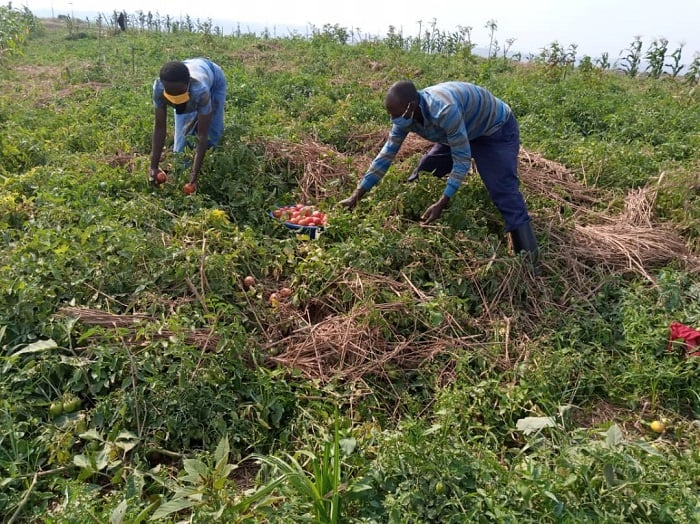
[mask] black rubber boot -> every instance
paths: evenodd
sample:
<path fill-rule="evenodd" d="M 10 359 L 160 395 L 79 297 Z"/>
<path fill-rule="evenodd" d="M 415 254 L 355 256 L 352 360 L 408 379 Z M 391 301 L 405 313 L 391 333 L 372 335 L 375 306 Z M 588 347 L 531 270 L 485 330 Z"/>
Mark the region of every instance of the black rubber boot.
<path fill-rule="evenodd" d="M 534 276 L 541 276 L 541 268 L 539 262 L 539 253 L 537 241 L 531 222 L 527 222 L 516 229 L 511 231 L 510 234 L 515 254 L 518 254 L 523 251 L 527 252 L 532 266 Z"/>

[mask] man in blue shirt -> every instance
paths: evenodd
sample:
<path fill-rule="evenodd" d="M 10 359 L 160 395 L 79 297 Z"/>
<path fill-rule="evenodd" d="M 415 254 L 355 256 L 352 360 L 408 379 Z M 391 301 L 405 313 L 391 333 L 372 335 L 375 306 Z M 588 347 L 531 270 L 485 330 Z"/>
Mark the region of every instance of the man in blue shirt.
<path fill-rule="evenodd" d="M 160 158 L 166 136 L 167 108 L 173 106 L 175 123 L 173 152 L 181 152 L 186 148 L 188 135 L 198 136 L 189 182 L 195 189 L 199 172 L 206 150 L 217 146 L 224 129 L 224 108 L 226 93 L 226 80 L 222 70 L 218 65 L 205 58 L 193 58 L 182 61 L 171 61 L 162 66 L 158 77 L 153 83 L 153 102 L 155 110 L 155 116 L 149 177 L 154 184 L 157 180 Z"/>
<path fill-rule="evenodd" d="M 520 191 L 517 171 L 520 140 L 518 124 L 509 106 L 482 87 L 464 82 L 444 82 L 418 91 L 411 81 L 399 81 L 392 85 L 385 96 L 385 106 L 391 118 L 392 126 L 388 139 L 352 195 L 340 203 L 349 209 L 353 209 L 361 198 L 380 181 L 390 166 L 409 132 L 413 132 L 436 144 L 423 158 L 408 180 L 416 180 L 420 171 L 427 171 L 440 178 L 448 174 L 446 187 L 441 197 L 424 212 L 421 218 L 426 224 L 438 219 L 449 201 L 455 194 L 468 173 L 473 159 L 492 200 L 504 219 L 506 232 L 510 234 L 515 252 L 525 251 L 529 253 L 537 271 L 538 247 L 525 201 Z"/>

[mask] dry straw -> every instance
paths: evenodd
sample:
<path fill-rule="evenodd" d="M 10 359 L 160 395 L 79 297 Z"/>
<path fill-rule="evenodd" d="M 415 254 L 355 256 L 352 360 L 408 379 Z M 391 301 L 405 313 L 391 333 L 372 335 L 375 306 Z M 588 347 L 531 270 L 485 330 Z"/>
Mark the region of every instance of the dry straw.
<path fill-rule="evenodd" d="M 303 376 L 325 382 L 333 380 L 362 381 L 367 375 L 391 376 L 391 370 L 416 369 L 446 352 L 463 351 L 486 356 L 502 370 L 529 359 L 527 331 L 536 325 L 545 306 L 566 309 L 573 295 L 584 301 L 594 294 L 601 281 L 601 272 L 638 273 L 653 282 L 650 269 L 674 262 L 687 264 L 693 272 L 699 266 L 697 257 L 689 253 L 681 236 L 670 226 L 659 222 L 654 215 L 657 186 L 632 190 L 614 207 L 615 200 L 603 190 L 581 184 L 568 169 L 535 153 L 521 149 L 519 157 L 519 170 L 526 199 L 546 200 L 550 206 L 539 206 L 534 221 L 536 231 L 546 231 L 547 243 L 541 251 L 546 274 L 557 275 L 563 288 L 555 299 L 550 288 L 524 270 L 511 269 L 499 277 L 499 287 L 485 292 L 480 274 L 488 271 L 493 261 L 469 268 L 469 253 L 465 253 L 463 277 L 471 280 L 482 300 L 480 317 L 472 319 L 477 327 L 471 330 L 445 312 L 439 326 L 426 325 L 419 306 L 432 300 L 403 274 L 400 279 L 348 269 L 307 304 L 280 303 L 271 313 L 254 313 L 266 342 L 260 347 L 268 364 L 297 369 Z M 386 138 L 386 132 L 356 135 L 347 142 L 348 155 L 312 139 L 296 144 L 273 139 L 265 144 L 265 159 L 298 172 L 299 199 L 309 202 L 340 196 L 355 184 Z M 60 315 L 74 317 L 86 324 L 126 330 L 128 344 L 146 344 L 153 338 L 175 336 L 167 329 L 146 330 L 143 325 L 156 324 L 158 319 L 145 315 L 117 315 L 103 311 L 81 308 L 62 308 Z M 216 347 L 218 340 L 213 327 L 185 333 L 185 341 L 205 351 Z M 410 134 L 396 160 L 424 153 L 432 144 Z M 483 333 L 495 332 L 502 326 L 508 326 L 504 340 L 489 344 L 483 342 Z M 391 321 L 399 316 L 416 325 L 411 335 L 394 327 Z M 401 299 L 386 301 L 378 290 L 388 290 Z M 201 303 L 208 289 L 189 289 Z M 355 295 L 343 305 L 334 298 L 349 293 Z M 522 308 L 523 294 L 532 297 L 529 307 Z M 523 318 L 511 318 L 508 314 L 525 309 Z M 517 323 L 518 337 L 510 335 L 511 324 Z M 449 375 L 449 359 L 442 373 Z"/>
<path fill-rule="evenodd" d="M 550 200 L 552 212 L 549 217 L 535 216 L 535 227 L 548 230 L 550 242 L 543 254 L 549 271 L 558 273 L 570 288 L 565 291 L 557 304 L 545 289 L 522 272 L 509 271 L 496 291 L 500 302 L 512 305 L 526 288 L 550 306 L 566 308 L 569 299 L 577 292 L 584 300 L 596 290 L 599 280 L 594 275 L 599 272 L 634 272 L 650 279 L 649 270 L 676 260 L 687 262 L 698 261 L 688 253 L 682 238 L 672 227 L 659 223 L 653 215 L 656 188 L 631 190 L 624 200 L 624 209 L 616 214 L 610 207 L 611 197 L 602 190 L 581 184 L 568 169 L 533 152 L 521 150 L 519 157 L 519 170 L 526 197 Z M 264 349 L 272 353 L 271 362 L 299 370 L 305 376 L 326 381 L 338 378 L 354 381 L 371 374 L 382 374 L 387 369 L 414 369 L 448 350 L 465 349 L 472 352 L 485 351 L 488 346 L 465 334 L 463 327 L 448 318 L 437 328 L 406 338 L 392 330 L 373 328 L 369 319 L 394 312 L 407 316 L 414 314 L 415 304 L 388 304 L 367 302 L 367 296 L 357 296 L 358 306 L 349 311 L 334 311 L 331 304 L 326 305 L 332 313 L 312 322 L 301 312 L 289 307 L 279 309 L 280 324 L 297 326 L 291 334 L 268 333 L 269 342 Z M 354 178 L 367 167 L 373 153 L 379 150 L 385 138 L 384 132 L 354 136 L 348 144 L 349 149 L 364 152 L 341 161 L 343 154 L 316 143 L 307 144 L 301 155 L 304 168 L 299 184 L 304 196 L 314 196 L 311 187 L 328 186 L 329 180 L 342 176 L 343 182 Z M 483 295 L 483 317 L 476 320 L 482 330 L 503 322 L 497 302 Z M 511 350 L 495 359 L 497 365 L 506 368 L 527 358 L 526 341 L 511 341 Z M 423 153 L 432 145 L 418 137 L 405 142 L 398 160 Z M 413 285 L 402 287 L 404 283 L 384 281 L 380 284 L 402 292 L 412 290 L 413 302 L 425 300 Z M 355 287 L 369 289 L 378 284 L 376 275 L 356 274 L 352 277 L 365 285 Z M 530 309 L 531 319 L 520 319 L 525 327 L 534 325 L 542 312 L 534 300 Z M 328 169 L 327 160 L 330 156 L 336 160 L 333 169 Z M 479 289 L 478 279 L 472 274 L 475 286 Z M 281 144 L 275 143 L 275 151 L 279 153 Z M 285 149 L 292 154 L 301 150 Z"/>
<path fill-rule="evenodd" d="M 300 199 L 305 202 L 319 201 L 332 196 L 337 196 L 346 190 L 347 186 L 356 182 L 359 174 L 364 173 L 372 159 L 370 155 L 378 152 L 386 136 L 386 132 L 356 135 L 348 141 L 348 148 L 361 150 L 362 154 L 352 155 L 341 153 L 335 148 L 311 139 L 298 143 L 292 143 L 274 139 L 264 143 L 265 159 L 269 162 L 283 164 L 301 173 L 297 180 Z M 398 161 L 418 152 L 424 152 L 428 150 L 430 143 L 414 135 L 408 136 L 397 158 Z"/>
<path fill-rule="evenodd" d="M 121 337 L 123 341 L 131 346 L 136 345 L 147 345 L 154 339 L 167 339 L 171 337 L 180 336 L 184 337 L 184 342 L 203 350 L 214 350 L 219 340 L 218 336 L 214 334 L 212 328 L 204 329 L 196 329 L 184 333 L 178 332 L 163 328 L 155 329 L 144 329 L 149 326 L 155 326 L 157 318 L 143 314 L 115 314 L 99 309 L 69 306 L 59 309 L 56 316 L 66 318 L 73 318 L 86 325 L 97 326 L 114 329 Z"/>
<path fill-rule="evenodd" d="M 554 254 L 572 258 L 584 265 L 604 265 L 608 270 L 637 272 L 648 278 L 650 269 L 678 260 L 697 264 L 697 259 L 689 253 L 682 237 L 670 226 L 659 223 L 652 214 L 658 187 L 643 188 L 630 191 L 626 197 L 624 211 L 616 215 L 610 210 L 596 211 L 609 205 L 611 197 L 602 190 L 582 184 L 565 166 L 547 159 L 536 153 L 521 149 L 519 157 L 519 173 L 527 196 L 551 201 L 553 210 L 569 209 L 575 216 L 573 223 L 561 225 L 561 213 L 553 213 L 552 218 L 536 217 L 536 228 L 542 228 L 548 231 L 553 242 L 550 246 Z M 299 144 L 275 140 L 265 143 L 266 159 L 281 161 L 301 172 L 298 181 L 301 200 L 316 201 L 340 194 L 362 174 L 387 137 L 385 131 L 354 135 L 347 143 L 348 150 L 363 152 L 355 155 L 341 153 L 334 148 L 310 139 Z M 412 133 L 407 137 L 397 157 L 397 161 L 426 152 L 432 144 Z"/>
<path fill-rule="evenodd" d="M 654 206 L 658 191 L 658 185 L 630 190 L 625 196 L 623 209 L 619 212 L 610 209 L 611 197 L 598 189 L 586 187 L 574 179 L 573 175 L 561 165 L 526 151 L 520 151 L 520 175 L 527 192 L 550 200 L 573 211 L 574 219 L 563 225 L 559 224 L 556 216 L 547 224 L 552 245 L 559 257 L 567 257 L 592 267 L 604 267 L 607 271 L 637 273 L 652 281 L 649 271 L 677 260 L 691 270 L 699 263 L 697 257 L 690 253 L 683 238 L 671 225 L 660 222 L 654 215 Z"/>
<path fill-rule="evenodd" d="M 328 286 L 329 292 L 325 297 L 318 298 L 301 310 L 285 303 L 276 309 L 276 317 L 271 320 L 267 336 L 272 341 L 261 348 L 268 354 L 268 362 L 296 369 L 305 377 L 326 382 L 333 380 L 358 381 L 369 375 L 389 377 L 392 370 L 416 369 L 442 353 L 463 349 L 474 352 L 484 351 L 484 344 L 448 315 L 438 327 L 427 326 L 416 312 L 416 303 L 429 299 L 404 276 L 404 282 L 385 276 L 368 274 L 349 268 Z M 332 289 L 340 293 L 350 290 L 355 296 L 355 305 L 349 312 L 337 311 Z M 388 320 L 389 315 L 400 315 L 416 328 L 411 336 L 402 335 Z M 377 302 L 379 289 L 389 290 L 402 299 L 395 302 Z M 291 332 L 279 337 L 278 325 L 292 326 Z M 316 312 L 313 316 L 320 319 L 311 321 L 310 308 Z"/>

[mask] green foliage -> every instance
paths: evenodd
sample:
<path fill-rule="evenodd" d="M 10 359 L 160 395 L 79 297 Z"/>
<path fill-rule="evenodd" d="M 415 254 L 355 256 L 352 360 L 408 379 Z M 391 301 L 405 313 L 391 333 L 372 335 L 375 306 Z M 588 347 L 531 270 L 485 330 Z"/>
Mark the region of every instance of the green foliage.
<path fill-rule="evenodd" d="M 505 84 L 502 96 L 513 100 L 513 109 L 520 118 L 521 134 L 526 146 L 540 148 L 548 158 L 555 159 L 586 175 L 585 181 L 604 187 L 626 188 L 644 185 L 655 178 L 669 161 L 692 161 L 695 157 L 697 134 L 692 131 L 699 125 L 697 116 L 675 98 L 674 91 L 663 84 L 634 82 L 618 77 L 606 77 L 605 81 L 582 74 L 572 74 L 564 81 L 550 82 L 537 75 L 537 70 L 523 72 L 523 84 Z M 666 125 L 660 126 L 662 120 Z"/>
<path fill-rule="evenodd" d="M 281 522 L 292 518 L 296 521 L 303 518 L 305 506 L 310 506 L 310 512 L 314 522 L 326 524 L 342 522 L 345 512 L 343 506 L 343 493 L 350 489 L 341 476 L 341 445 L 337 421 L 332 442 L 325 442 L 319 455 L 309 452 L 300 452 L 293 455 L 289 454 L 284 458 L 273 456 L 260 456 L 256 458 L 265 466 L 271 470 L 264 475 L 272 478 L 262 490 L 266 491 L 271 486 L 279 486 L 281 490 L 303 512 L 295 518 L 290 515 L 282 517 Z M 273 522 L 280 518 L 278 508 L 275 512 Z"/>
<path fill-rule="evenodd" d="M 657 39 L 659 40 L 654 40 L 649 47 L 645 55 L 648 63 L 647 70 L 652 78 L 658 79 L 661 75 L 665 66 L 666 57 L 668 50 L 668 40 L 664 38 Z"/>
<path fill-rule="evenodd" d="M 643 43 L 640 36 L 635 36 L 634 40 L 630 43 L 630 47 L 626 50 L 627 54 L 622 57 L 621 64 L 622 68 L 629 77 L 635 77 L 639 74 L 642 57 L 642 49 Z"/>
<path fill-rule="evenodd" d="M 228 438 L 223 437 L 218 443 L 210 464 L 200 459 L 183 459 L 183 473 L 174 480 L 163 482 L 173 493 L 171 497 L 158 506 L 151 516 L 149 520 L 161 520 L 172 515 L 192 511 L 192 518 L 203 521 L 224 519 L 228 522 L 247 522 L 254 514 L 251 508 L 257 510 L 276 501 L 269 495 L 279 482 L 273 482 L 251 495 L 231 497 L 231 491 L 235 489 L 235 484 L 228 479 L 238 465 L 229 463 L 230 450 Z"/>
<path fill-rule="evenodd" d="M 668 325 L 674 321 L 700 327 L 700 295 L 692 256 L 638 274 L 566 260 L 560 232 L 598 211 L 615 212 L 630 188 L 654 189 L 653 212 L 696 248 L 700 237 L 697 170 L 700 146 L 696 59 L 680 79 L 680 49 L 668 56 L 664 38 L 648 47 L 649 75 L 640 75 L 643 44 L 637 37 L 622 60 L 623 75 L 610 71 L 609 55 L 577 61 L 575 45 L 552 44 L 527 63 L 516 61 L 496 37 L 497 23 L 490 20 L 489 59 L 476 57 L 469 26 L 451 35 L 423 22 L 416 37 L 391 30 L 385 40 L 371 40 L 337 25 L 313 28 L 310 37 L 236 34 L 226 37 L 209 21 L 175 20 L 148 13 L 129 14 L 125 33 L 103 18 L 94 24 L 67 18 L 64 26 L 44 31 L 27 10 L 0 9 L 4 74 L 0 85 L 0 390 L 0 509 L 13 522 L 383 522 L 694 522 L 698 515 L 700 376 L 697 358 L 683 358 L 679 341 L 668 345 Z M 476 80 L 508 102 L 518 117 L 524 147 L 565 165 L 582 184 L 606 196 L 584 210 L 572 194 L 557 201 L 524 185 L 548 274 L 534 282 L 508 248 L 501 219 L 478 176 L 469 177 L 438 222 L 425 227 L 419 217 L 441 194 L 445 182 L 424 174 L 417 184 L 404 182 L 423 151 L 402 157 L 351 213 L 337 206 L 378 148 L 388 123 L 382 100 L 387 87 L 398 78 L 412 78 L 421 87 L 449 79 Z M 220 147 L 206 154 L 197 194 L 182 194 L 190 154 L 164 153 L 169 182 L 155 189 L 146 180 L 152 125 L 151 85 L 163 61 L 188 55 L 211 56 L 223 66 L 229 84 L 225 131 Z M 271 208 L 313 198 L 331 219 L 319 239 L 302 240 L 268 215 Z M 294 349 L 329 355 L 322 365 L 337 369 L 341 359 L 377 358 L 360 363 L 372 371 L 351 380 L 310 378 L 295 368 Z M 317 159 L 288 153 L 311 142 L 326 147 Z M 651 420 L 663 420 L 667 428 L 660 435 L 649 430 Z M 283 286 L 292 293 L 284 300 L 269 300 Z M 317 193 L 301 187 L 314 175 Z"/>
<path fill-rule="evenodd" d="M 26 6 L 22 10 L 14 9 L 11 3 L 5 6 L 0 6 L 0 60 L 5 54 L 10 55 L 21 54 L 23 46 L 27 41 L 28 37 L 38 34 L 40 31 L 40 22 Z"/>
<path fill-rule="evenodd" d="M 367 485 L 366 500 L 360 511 L 363 521 L 378 519 L 385 522 L 461 522 L 465 519 L 476 522 L 548 522 L 620 519 L 644 522 L 670 522 L 691 517 L 697 510 L 697 500 L 683 500 L 694 489 L 692 477 L 697 468 L 671 445 L 646 439 L 628 439 L 617 424 L 593 433 L 576 428 L 566 429 L 566 409 L 561 412 L 564 417 L 524 417 L 508 428 L 521 434 L 518 445 L 500 450 L 498 454 L 485 451 L 484 443 L 494 438 L 492 431 L 496 428 L 461 412 L 466 404 L 456 403 L 437 410 L 432 424 L 428 426 L 413 421 L 404 425 L 380 444 L 381 452 L 364 481 Z M 667 466 L 681 472 L 682 480 L 663 476 Z M 430 438 L 431 445 L 425 446 L 426 438 Z"/>

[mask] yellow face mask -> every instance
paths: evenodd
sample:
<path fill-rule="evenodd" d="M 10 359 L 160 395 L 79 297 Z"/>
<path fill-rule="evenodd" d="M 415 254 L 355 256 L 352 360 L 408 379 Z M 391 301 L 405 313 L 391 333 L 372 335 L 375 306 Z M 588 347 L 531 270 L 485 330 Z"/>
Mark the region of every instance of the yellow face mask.
<path fill-rule="evenodd" d="M 177 95 L 173 95 L 168 93 L 164 91 L 163 94 L 166 99 L 172 103 L 176 105 L 184 104 L 189 101 L 190 97 L 189 95 L 189 91 L 185 91 L 184 93 Z"/>

